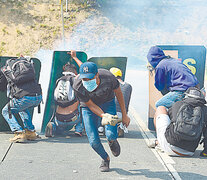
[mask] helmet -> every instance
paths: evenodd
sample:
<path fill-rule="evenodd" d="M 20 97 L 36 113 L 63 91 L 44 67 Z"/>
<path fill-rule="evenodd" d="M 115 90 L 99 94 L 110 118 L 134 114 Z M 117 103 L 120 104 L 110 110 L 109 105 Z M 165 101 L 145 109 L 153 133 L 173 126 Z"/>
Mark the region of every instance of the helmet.
<path fill-rule="evenodd" d="M 118 68 L 112 67 L 110 70 L 111 73 L 116 77 L 120 76 L 121 78 L 122 76 L 122 71 Z"/>
<path fill-rule="evenodd" d="M 205 97 L 203 93 L 197 88 L 195 87 L 191 87 L 187 89 L 185 93 L 186 97 L 190 97 L 198 99 L 205 99 Z"/>

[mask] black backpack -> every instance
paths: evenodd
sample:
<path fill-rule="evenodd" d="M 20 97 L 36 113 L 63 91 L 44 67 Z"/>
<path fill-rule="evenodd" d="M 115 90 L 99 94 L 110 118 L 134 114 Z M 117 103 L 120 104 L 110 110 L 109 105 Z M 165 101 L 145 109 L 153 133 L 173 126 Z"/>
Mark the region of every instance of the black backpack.
<path fill-rule="evenodd" d="M 8 99 L 9 103 L 8 104 L 9 118 L 11 118 L 11 112 L 10 101 L 12 98 L 17 96 L 17 93 L 21 93 L 20 94 L 24 91 L 19 87 L 21 87 L 30 82 L 35 81 L 35 70 L 33 64 L 33 62 L 23 57 L 19 57 L 21 58 L 16 58 L 8 59 L 6 62 L 5 66 L 1 68 L 1 70 L 5 77 L 7 81 L 9 86 L 9 90 Z M 38 105 L 38 113 L 40 113 L 40 105 Z M 39 91 L 41 88 L 39 84 L 38 89 Z"/>
<path fill-rule="evenodd" d="M 56 104 L 62 107 L 66 107 L 71 105 L 75 103 L 77 101 L 77 97 L 76 99 L 74 91 L 72 87 L 73 83 L 73 80 L 71 80 L 75 77 L 71 75 L 65 75 L 67 76 L 63 76 L 56 81 L 56 87 L 54 91 L 54 99 Z"/>
<path fill-rule="evenodd" d="M 192 141 L 198 139 L 201 135 L 204 125 L 204 120 L 205 122 L 202 106 L 194 106 L 188 103 L 184 102 L 183 103 L 180 107 L 177 114 L 176 120 L 174 123 L 174 133 L 178 135 L 181 139 L 189 141 Z"/>
<path fill-rule="evenodd" d="M 14 58 L 7 60 L 5 65 L 2 69 L 2 71 L 4 74 L 9 84 L 20 85 L 28 82 L 31 81 L 35 80 L 35 72 L 33 64 L 34 63 L 30 61 L 23 57 L 21 57 L 16 59 Z"/>

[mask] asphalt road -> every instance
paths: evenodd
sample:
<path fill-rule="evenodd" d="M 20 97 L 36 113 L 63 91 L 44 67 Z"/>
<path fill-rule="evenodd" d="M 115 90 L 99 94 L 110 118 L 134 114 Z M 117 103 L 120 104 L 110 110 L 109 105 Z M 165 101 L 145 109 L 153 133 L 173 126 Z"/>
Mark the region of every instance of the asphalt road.
<path fill-rule="evenodd" d="M 198 156 L 201 149 L 200 146 L 195 155 L 191 158 L 170 157 L 165 154 L 153 149 L 149 149 L 146 144 L 147 138 L 154 138 L 153 134 L 145 129 L 145 124 L 136 112 L 130 109 L 131 123 L 129 127 L 129 133 L 123 138 L 119 138 L 119 142 L 121 146 L 121 153 L 119 157 L 113 157 L 106 140 L 104 136 L 101 137 L 102 142 L 111 159 L 110 172 L 100 172 L 99 167 L 101 160 L 99 156 L 93 151 L 89 144 L 86 136 L 82 137 L 76 137 L 72 131 L 65 137 L 46 138 L 41 134 L 42 139 L 41 140 L 24 143 L 15 143 L 11 144 L 8 140 L 13 134 L 0 133 L 0 158 L 1 162 L 0 167 L 0 179 L 4 180 L 19 179 L 47 179 L 51 180 L 62 179 L 77 180 L 122 179 L 161 179 L 165 180 L 170 179 L 184 179 L 188 180 L 193 179 L 207 179 L 206 164 L 206 159 Z"/>

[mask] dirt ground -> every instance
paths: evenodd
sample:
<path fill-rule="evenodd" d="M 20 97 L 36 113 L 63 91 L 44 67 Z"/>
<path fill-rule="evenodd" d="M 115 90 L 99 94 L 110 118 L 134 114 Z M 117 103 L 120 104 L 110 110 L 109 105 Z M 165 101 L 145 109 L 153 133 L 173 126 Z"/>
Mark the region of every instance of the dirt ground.
<path fill-rule="evenodd" d="M 0 0 L 0 56 L 18 56 L 23 55 L 32 56 L 40 49 L 52 49 L 57 39 L 61 39 L 62 33 L 62 27 L 61 8 L 60 1 L 54 0 L 41 1 L 23 0 Z M 64 12 L 64 25 L 65 37 L 69 36 L 73 29 L 77 25 L 82 22 L 92 14 L 97 12 L 91 7 L 87 6 L 83 4 L 78 5 L 73 3 L 69 3 L 68 8 L 68 12 L 66 12 L 66 7 L 64 2 L 63 8 Z"/>

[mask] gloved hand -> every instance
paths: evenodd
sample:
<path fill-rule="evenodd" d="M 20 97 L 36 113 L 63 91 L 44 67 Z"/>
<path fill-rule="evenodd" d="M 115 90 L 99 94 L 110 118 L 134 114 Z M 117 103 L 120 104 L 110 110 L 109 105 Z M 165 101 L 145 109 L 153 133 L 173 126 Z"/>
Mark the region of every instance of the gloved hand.
<path fill-rule="evenodd" d="M 101 123 L 103 126 L 106 125 L 111 124 L 109 125 L 115 126 L 117 123 L 122 121 L 122 119 L 119 119 L 117 115 L 113 115 L 106 113 L 105 113 L 101 116 L 103 116 L 102 119 Z"/>
<path fill-rule="evenodd" d="M 204 149 L 200 154 L 200 156 L 205 157 L 207 157 L 207 150 Z"/>

